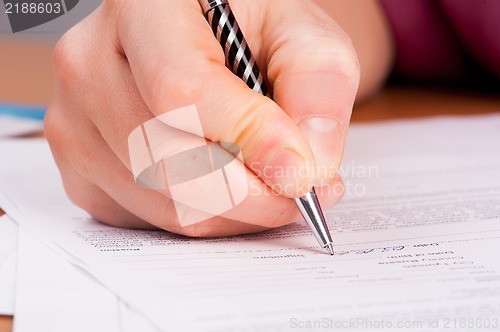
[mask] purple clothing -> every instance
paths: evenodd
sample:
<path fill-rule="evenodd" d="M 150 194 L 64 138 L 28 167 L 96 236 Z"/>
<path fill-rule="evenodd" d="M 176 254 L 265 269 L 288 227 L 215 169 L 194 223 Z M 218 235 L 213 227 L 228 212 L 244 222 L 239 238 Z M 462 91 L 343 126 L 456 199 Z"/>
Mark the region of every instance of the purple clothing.
<path fill-rule="evenodd" d="M 450 79 L 462 77 L 468 72 L 467 59 L 471 58 L 482 67 L 497 77 L 500 77 L 500 0 L 381 0 L 389 21 L 392 26 L 396 47 L 396 58 L 395 71 L 405 77 L 425 79 Z"/>

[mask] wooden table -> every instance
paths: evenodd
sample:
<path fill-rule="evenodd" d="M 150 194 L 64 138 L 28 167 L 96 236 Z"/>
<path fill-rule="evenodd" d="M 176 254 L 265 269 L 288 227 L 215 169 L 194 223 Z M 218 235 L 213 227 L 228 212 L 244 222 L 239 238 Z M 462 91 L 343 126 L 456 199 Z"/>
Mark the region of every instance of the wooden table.
<path fill-rule="evenodd" d="M 352 118 L 353 123 L 384 121 L 390 119 L 407 119 L 427 117 L 437 115 L 462 115 L 500 112 L 500 97 L 452 91 L 415 88 L 390 87 L 368 102 L 356 106 Z M 52 75 L 50 63 L 51 44 L 31 44 L 0 41 L 0 47 L 3 59 L 8 59 L 0 63 L 0 100 L 15 102 L 39 104 L 45 104 L 49 101 L 52 90 Z M 12 317 L 0 316 L 0 332 L 12 332 Z M 4 214 L 0 209 L 0 215 Z"/>

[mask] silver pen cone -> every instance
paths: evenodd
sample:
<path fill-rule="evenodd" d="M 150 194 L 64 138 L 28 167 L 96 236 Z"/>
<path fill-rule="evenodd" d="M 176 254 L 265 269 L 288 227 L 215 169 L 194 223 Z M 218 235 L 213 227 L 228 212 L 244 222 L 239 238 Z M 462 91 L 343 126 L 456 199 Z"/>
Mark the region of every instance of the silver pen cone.
<path fill-rule="evenodd" d="M 334 255 L 334 252 L 332 243 L 330 243 L 325 247 L 331 255 Z"/>
<path fill-rule="evenodd" d="M 296 198 L 295 201 L 305 221 L 306 221 L 321 247 L 326 248 L 328 247 L 328 251 L 333 255 L 332 239 L 323 213 L 316 194 L 314 188 L 305 195 L 299 198 Z"/>

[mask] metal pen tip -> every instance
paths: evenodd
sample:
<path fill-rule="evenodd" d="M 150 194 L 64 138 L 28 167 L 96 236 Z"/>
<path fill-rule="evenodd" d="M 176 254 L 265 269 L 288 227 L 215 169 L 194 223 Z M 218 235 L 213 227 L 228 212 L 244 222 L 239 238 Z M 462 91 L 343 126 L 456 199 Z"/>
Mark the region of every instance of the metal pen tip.
<path fill-rule="evenodd" d="M 331 255 L 334 255 L 334 252 L 332 243 L 330 243 L 326 246 L 325 247 Z"/>

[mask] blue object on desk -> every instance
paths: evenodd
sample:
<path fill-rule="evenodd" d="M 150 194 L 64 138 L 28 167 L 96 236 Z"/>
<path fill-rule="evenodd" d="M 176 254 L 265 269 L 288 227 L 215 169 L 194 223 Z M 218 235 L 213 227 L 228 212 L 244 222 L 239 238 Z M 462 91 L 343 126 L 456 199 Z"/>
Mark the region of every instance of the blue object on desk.
<path fill-rule="evenodd" d="M 33 106 L 19 105 L 0 103 L 0 116 L 6 116 L 22 118 L 31 119 L 36 120 L 43 121 L 46 113 L 46 107 L 37 106 Z"/>

